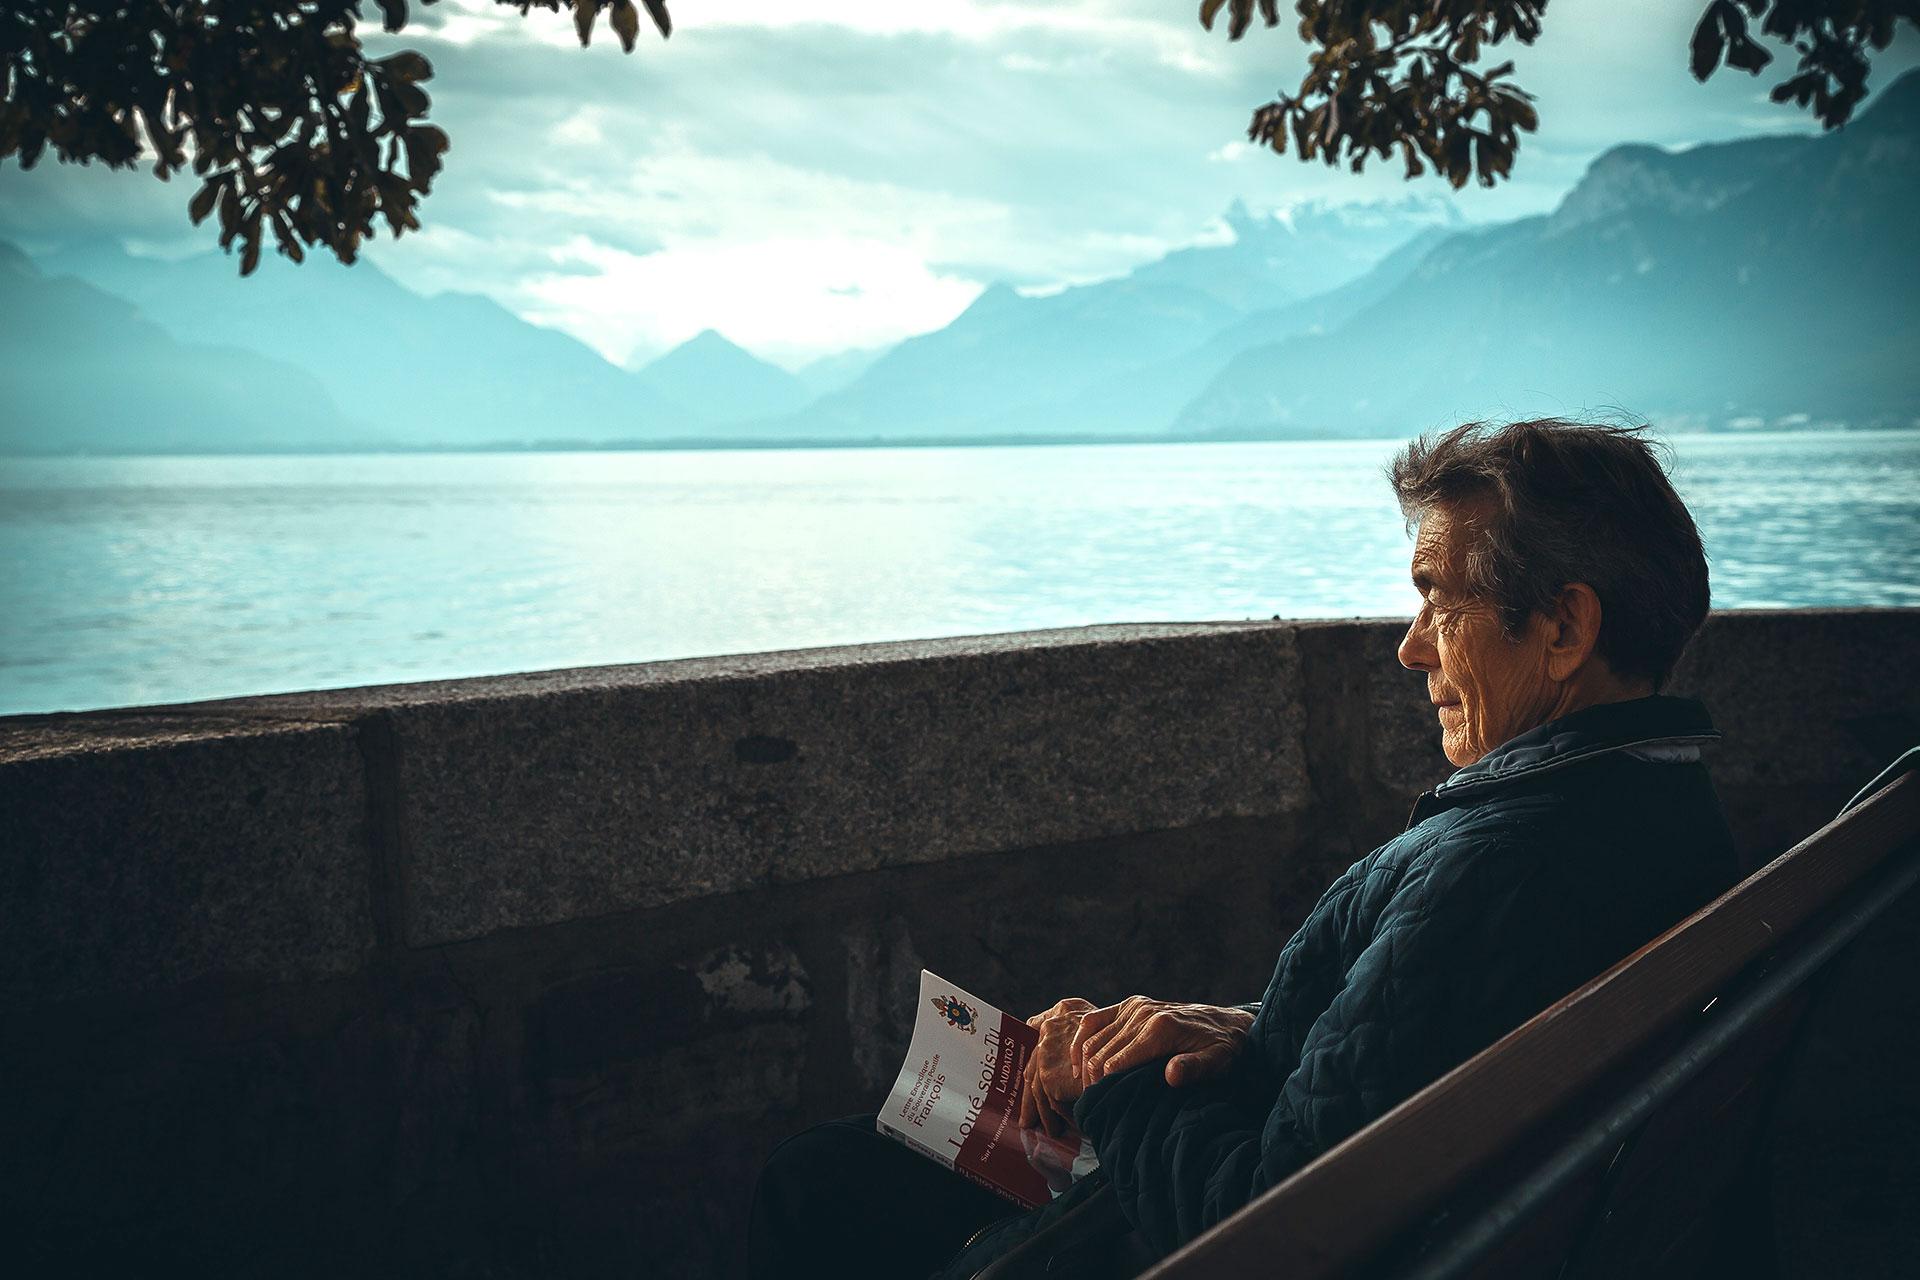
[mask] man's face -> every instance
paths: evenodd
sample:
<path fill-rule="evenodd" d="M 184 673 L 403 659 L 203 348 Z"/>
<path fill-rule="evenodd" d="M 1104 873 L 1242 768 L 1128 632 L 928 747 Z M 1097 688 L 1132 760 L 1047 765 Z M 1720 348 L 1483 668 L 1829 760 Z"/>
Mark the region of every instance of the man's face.
<path fill-rule="evenodd" d="M 1473 763 L 1497 746 L 1551 718 L 1558 694 L 1557 683 L 1548 677 L 1544 619 L 1536 617 L 1518 643 L 1506 639 L 1497 605 L 1473 597 L 1467 590 L 1465 554 L 1473 534 L 1471 509 L 1438 507 L 1422 519 L 1411 563 L 1412 578 L 1424 601 L 1397 653 L 1404 666 L 1427 673 L 1429 698 L 1437 706 L 1446 757 L 1457 767 Z"/>

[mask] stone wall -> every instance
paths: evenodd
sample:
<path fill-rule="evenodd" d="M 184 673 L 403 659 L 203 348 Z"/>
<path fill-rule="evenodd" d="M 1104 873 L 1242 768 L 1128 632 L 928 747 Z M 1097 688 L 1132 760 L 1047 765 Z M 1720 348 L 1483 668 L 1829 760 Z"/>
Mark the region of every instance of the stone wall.
<path fill-rule="evenodd" d="M 1138 991 L 1228 1001 L 1257 998 L 1279 946 L 1331 876 L 1399 828 L 1416 794 L 1447 773 L 1422 680 L 1394 662 L 1401 622 L 1125 626 L 701 660 L 0 721 L 0 1224 L 41 1271 L 537 1276 L 736 1275 L 750 1178 L 771 1145 L 807 1122 L 873 1107 L 899 1064 L 921 964 L 1017 1011 L 1072 993 L 1103 1001 Z M 1756 865 L 1818 825 L 1884 760 L 1920 737 L 1920 610 L 1715 614 L 1676 678 L 1676 691 L 1705 697 L 1729 739 L 1710 759 L 1747 858 Z"/>

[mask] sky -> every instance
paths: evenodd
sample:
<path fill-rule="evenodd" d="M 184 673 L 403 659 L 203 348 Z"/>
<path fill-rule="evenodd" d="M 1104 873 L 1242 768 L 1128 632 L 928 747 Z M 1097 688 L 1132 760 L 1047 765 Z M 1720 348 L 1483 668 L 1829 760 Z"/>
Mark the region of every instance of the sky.
<path fill-rule="evenodd" d="M 591 48 L 580 48 L 569 16 L 469 0 L 438 0 L 396 38 L 365 26 L 370 47 L 419 49 L 434 63 L 432 120 L 452 136 L 446 169 L 422 207 L 423 232 L 369 246 L 366 257 L 418 292 L 482 291 L 529 320 L 569 331 L 619 364 L 645 361 L 708 327 L 789 368 L 838 351 L 885 344 L 945 325 L 991 282 L 1041 289 L 1111 277 L 1183 245 L 1220 237 L 1219 215 L 1234 198 L 1261 212 L 1317 200 L 1339 203 L 1449 194 L 1469 220 L 1498 220 L 1550 209 L 1598 153 L 1627 140 L 1668 146 L 1813 128 L 1805 113 L 1765 101 L 1784 59 L 1757 79 L 1725 69 L 1703 87 L 1686 73 L 1687 41 L 1701 5 L 1644 0 L 1556 0 L 1536 46 L 1513 48 L 1519 84 L 1535 93 L 1543 126 L 1523 139 L 1512 182 L 1454 194 L 1437 178 L 1406 182 L 1396 162 L 1356 175 L 1255 149 L 1243 140 L 1250 111 L 1298 82 L 1306 56 L 1290 19 L 1234 42 L 1199 25 L 1192 0 L 813 0 L 670 0 L 676 30 L 663 43 L 643 17 L 637 50 L 626 56 L 603 23 Z M 184 215 L 192 181 L 48 162 L 27 173 L 0 163 L 0 235 L 34 249 L 87 233 L 118 236 L 136 251 L 173 256 L 212 245 L 212 224 L 192 229 Z M 1907 28 L 1875 65 L 1874 88 L 1920 60 Z"/>

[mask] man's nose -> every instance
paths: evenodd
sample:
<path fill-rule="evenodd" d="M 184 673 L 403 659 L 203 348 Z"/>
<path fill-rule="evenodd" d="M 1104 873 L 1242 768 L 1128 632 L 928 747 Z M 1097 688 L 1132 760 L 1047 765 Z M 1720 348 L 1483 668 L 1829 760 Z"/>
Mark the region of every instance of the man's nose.
<path fill-rule="evenodd" d="M 1437 670 L 1439 665 L 1437 651 L 1432 642 L 1429 629 L 1426 625 L 1426 613 L 1424 609 L 1414 619 L 1397 650 L 1398 659 L 1402 665 L 1412 670 L 1430 672 Z"/>

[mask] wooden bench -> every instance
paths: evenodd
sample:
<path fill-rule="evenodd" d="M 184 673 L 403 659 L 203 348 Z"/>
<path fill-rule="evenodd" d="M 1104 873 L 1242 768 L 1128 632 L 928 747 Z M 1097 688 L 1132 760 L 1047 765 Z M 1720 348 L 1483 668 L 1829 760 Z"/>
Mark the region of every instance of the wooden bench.
<path fill-rule="evenodd" d="M 1145 1273 L 1152 1280 L 1271 1276 L 1294 1280 L 1362 1276 L 1433 1280 L 1454 1277 L 1634 1277 L 1766 1273 L 1771 1248 L 1746 1263 L 1724 1252 L 1741 1244 L 1741 1231 L 1722 1232 L 1726 1211 L 1758 1198 L 1739 1184 L 1812 978 L 1876 917 L 1920 881 L 1920 753 L 1908 752 L 1871 795 L 1687 920 L 1406 1101 Z"/>

